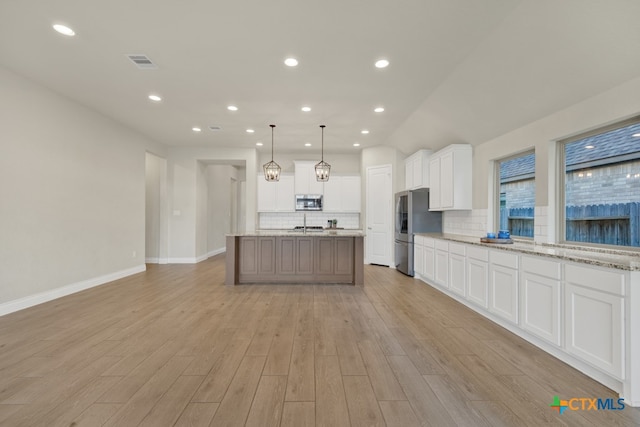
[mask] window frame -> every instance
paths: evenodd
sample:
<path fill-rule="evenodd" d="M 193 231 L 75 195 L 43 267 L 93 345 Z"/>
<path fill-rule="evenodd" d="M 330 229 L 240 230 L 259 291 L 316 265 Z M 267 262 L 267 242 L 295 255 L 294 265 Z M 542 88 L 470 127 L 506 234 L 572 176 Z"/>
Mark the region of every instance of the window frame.
<path fill-rule="evenodd" d="M 494 195 L 493 208 L 495 213 L 493 223 L 493 227 L 496 233 L 496 235 L 500 228 L 500 212 L 501 196 L 500 167 L 501 163 L 507 161 L 533 154 L 534 158 L 534 165 L 536 160 L 536 154 L 535 147 L 531 147 L 522 151 L 500 158 L 493 160 L 494 167 L 493 168 L 494 175 L 493 179 Z M 534 232 L 532 237 L 522 236 L 510 236 L 514 239 L 521 239 L 527 241 L 533 241 L 535 238 L 535 201 L 537 186 L 535 179 L 536 175 L 534 166 L 534 171 L 532 175 L 534 182 L 534 215 L 533 224 Z"/>
<path fill-rule="evenodd" d="M 633 117 L 602 126 L 565 138 L 556 141 L 556 181 L 557 185 L 556 192 L 556 196 L 557 206 L 555 216 L 557 218 L 556 233 L 556 242 L 565 245 L 582 246 L 586 247 L 632 251 L 640 251 L 639 247 L 577 241 L 566 240 L 566 186 L 566 145 L 583 139 L 595 136 L 632 125 L 640 123 L 640 116 Z"/>

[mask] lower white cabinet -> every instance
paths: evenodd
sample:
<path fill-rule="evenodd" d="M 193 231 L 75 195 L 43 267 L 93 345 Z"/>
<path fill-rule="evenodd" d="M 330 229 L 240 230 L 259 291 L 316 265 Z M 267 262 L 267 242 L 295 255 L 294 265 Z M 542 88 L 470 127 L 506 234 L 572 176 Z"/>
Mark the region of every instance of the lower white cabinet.
<path fill-rule="evenodd" d="M 464 297 L 466 289 L 466 267 L 465 246 L 457 243 L 449 243 L 449 273 L 448 277 L 449 281 L 449 288 L 454 292 Z"/>
<path fill-rule="evenodd" d="M 501 251 L 490 251 L 489 281 L 489 311 L 496 315 L 513 323 L 518 323 L 518 274 L 517 263 L 518 257 L 519 256 Z"/>
<path fill-rule="evenodd" d="M 527 256 L 522 256 L 522 265 L 521 287 L 520 291 L 521 323 L 523 329 L 557 346 L 561 346 L 561 328 L 563 323 L 561 317 L 561 263 Z"/>
<path fill-rule="evenodd" d="M 469 247 L 467 250 L 467 264 L 466 268 L 467 278 L 467 290 L 466 295 L 468 300 L 486 309 L 488 307 L 489 271 L 488 255 L 489 251 L 481 248 Z"/>
<path fill-rule="evenodd" d="M 448 275 L 449 271 L 449 267 L 448 266 L 449 262 L 448 243 L 438 240 L 437 239 L 435 247 L 435 260 L 434 265 L 435 269 L 434 278 L 435 282 L 445 287 L 449 287 L 449 279 Z"/>
<path fill-rule="evenodd" d="M 435 256 L 434 241 L 433 239 L 425 238 L 424 242 L 423 253 L 423 276 L 427 279 L 431 281 L 435 280 Z"/>
<path fill-rule="evenodd" d="M 565 296 L 564 313 L 565 319 L 566 350 L 575 356 L 619 378 L 624 378 L 623 350 L 625 313 L 624 308 L 624 286 L 625 278 L 624 274 L 608 270 L 589 268 L 570 264 L 565 267 Z"/>

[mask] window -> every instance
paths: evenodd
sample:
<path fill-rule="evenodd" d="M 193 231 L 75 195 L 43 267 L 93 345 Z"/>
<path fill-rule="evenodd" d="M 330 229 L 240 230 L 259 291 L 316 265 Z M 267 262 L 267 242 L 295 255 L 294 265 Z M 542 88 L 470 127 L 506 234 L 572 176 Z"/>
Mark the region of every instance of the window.
<path fill-rule="evenodd" d="M 496 176 L 497 193 L 500 197 L 497 201 L 498 222 L 497 226 L 498 230 L 509 230 L 512 236 L 533 238 L 534 234 L 535 181 L 535 153 L 527 151 L 527 153 L 497 161 Z"/>
<path fill-rule="evenodd" d="M 560 151 L 563 167 L 561 174 L 564 183 L 563 187 L 561 216 L 562 232 L 565 241 L 610 245 L 640 247 L 640 117 L 562 142 L 560 143 Z"/>

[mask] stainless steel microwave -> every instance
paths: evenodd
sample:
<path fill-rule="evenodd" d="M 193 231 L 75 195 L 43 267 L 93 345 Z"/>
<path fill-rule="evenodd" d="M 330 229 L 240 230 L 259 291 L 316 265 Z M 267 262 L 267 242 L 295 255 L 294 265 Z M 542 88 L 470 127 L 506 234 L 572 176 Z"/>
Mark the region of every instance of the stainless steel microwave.
<path fill-rule="evenodd" d="M 297 194 L 295 197 L 295 211 L 322 211 L 323 201 L 323 195 L 314 195 Z"/>

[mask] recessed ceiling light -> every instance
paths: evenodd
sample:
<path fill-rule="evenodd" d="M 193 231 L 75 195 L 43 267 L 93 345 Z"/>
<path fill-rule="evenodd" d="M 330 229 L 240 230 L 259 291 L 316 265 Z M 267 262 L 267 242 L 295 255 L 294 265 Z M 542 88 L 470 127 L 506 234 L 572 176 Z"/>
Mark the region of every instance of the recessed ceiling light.
<path fill-rule="evenodd" d="M 152 101 L 157 102 L 161 101 L 163 99 L 159 96 L 154 94 L 152 94 L 148 96 L 148 99 Z"/>
<path fill-rule="evenodd" d="M 640 137 L 640 133 L 636 133 L 636 134 L 631 135 L 634 137 Z"/>
<path fill-rule="evenodd" d="M 286 58 L 284 62 L 285 64 L 286 65 L 290 67 L 294 67 L 298 65 L 298 63 L 297 59 L 290 57 L 291 58 Z"/>
<path fill-rule="evenodd" d="M 256 132 L 252 129 L 246 129 L 246 132 L 249 133 L 253 133 Z"/>
<path fill-rule="evenodd" d="M 304 112 L 310 112 L 311 110 L 311 108 L 307 106 L 305 106 L 300 109 Z"/>
<path fill-rule="evenodd" d="M 307 143 L 303 144 L 307 147 L 309 147 L 313 145 L 310 143 Z"/>
<path fill-rule="evenodd" d="M 358 147 L 361 145 L 358 143 L 354 143 L 353 145 L 354 147 Z"/>
<path fill-rule="evenodd" d="M 56 25 L 53 25 L 54 30 L 61 34 L 68 36 L 73 36 L 75 35 L 75 31 L 68 27 L 64 25 L 58 24 L 54 24 Z"/>
<path fill-rule="evenodd" d="M 381 59 L 377 61 L 376 60 L 375 67 L 380 68 L 384 68 L 388 66 L 389 65 L 389 61 L 385 59 Z"/>
<path fill-rule="evenodd" d="M 227 109 L 231 111 L 237 111 L 238 109 L 238 107 L 233 105 L 229 105 L 228 107 L 227 105 Z"/>
<path fill-rule="evenodd" d="M 386 110 L 382 107 L 378 107 L 374 109 L 374 112 L 379 113 L 383 112 Z"/>
<path fill-rule="evenodd" d="M 199 127 L 194 127 L 193 126 L 192 131 L 197 132 L 201 132 L 201 128 Z"/>
<path fill-rule="evenodd" d="M 369 134 L 369 130 L 364 129 L 364 130 L 361 131 L 362 134 Z"/>
<path fill-rule="evenodd" d="M 257 141 L 256 146 L 263 146 L 263 143 L 262 142 L 258 142 Z"/>
<path fill-rule="evenodd" d="M 585 148 L 588 149 L 592 149 L 596 147 L 593 145 L 586 145 Z"/>

